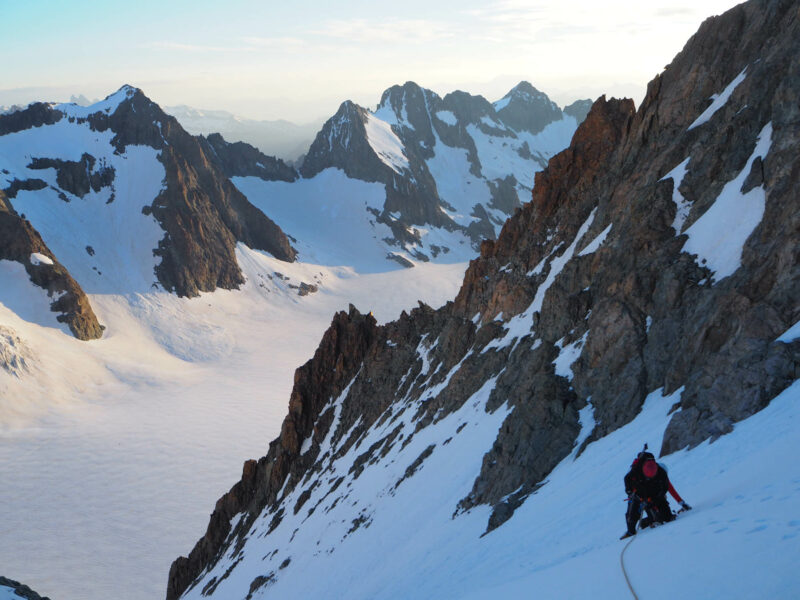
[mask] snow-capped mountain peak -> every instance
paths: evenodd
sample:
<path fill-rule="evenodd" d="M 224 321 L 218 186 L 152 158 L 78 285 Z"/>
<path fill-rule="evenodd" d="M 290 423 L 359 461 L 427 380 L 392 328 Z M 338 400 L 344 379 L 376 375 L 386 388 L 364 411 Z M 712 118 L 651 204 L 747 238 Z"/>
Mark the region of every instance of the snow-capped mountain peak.
<path fill-rule="evenodd" d="M 227 178 L 217 156 L 207 155 L 203 146 L 137 88 L 126 85 L 103 100 L 86 107 L 70 104 L 33 104 L 23 110 L 0 116 L 0 207 L 11 233 L 6 234 L 0 257 L 22 263 L 34 283 L 50 294 L 68 294 L 71 300 L 52 301 L 53 310 L 79 338 L 99 337 L 102 328 L 91 313 L 83 288 L 95 293 L 135 293 L 161 287 L 185 296 L 222 287 L 237 287 L 243 280 L 234 253 L 237 239 L 270 252 L 281 259 L 292 260 L 295 254 L 287 238 L 274 223 L 252 206 Z M 23 257 L 39 251 L 53 259 L 53 265 L 35 265 Z M 24 253 L 19 250 L 13 239 L 24 239 Z M 20 281 L 21 290 L 30 284 Z"/>
<path fill-rule="evenodd" d="M 493 104 L 499 118 L 507 125 L 516 131 L 527 131 L 533 134 L 539 133 L 549 124 L 562 118 L 562 110 L 544 94 L 527 82 L 523 81 L 509 91 L 504 97 Z"/>
<path fill-rule="evenodd" d="M 348 101 L 342 104 L 337 112 L 322 128 L 304 160 L 301 173 L 305 179 L 313 179 L 327 169 L 338 169 L 351 179 L 384 185 L 386 198 L 381 211 L 372 205 L 365 208 L 373 228 L 388 227 L 390 234 L 380 233 L 387 244 L 385 256 L 407 266 L 426 260 L 465 260 L 484 238 L 494 238 L 508 215 L 529 198 L 535 171 L 546 163 L 547 158 L 567 144 L 578 123 L 575 117 L 557 111 L 547 123 L 536 115 L 541 127 L 535 132 L 525 124 L 517 131 L 502 120 L 526 119 L 538 109 L 529 102 L 516 99 L 501 115 L 486 98 L 454 91 L 442 98 L 412 81 L 386 89 L 374 112 Z M 250 196 L 260 195 L 255 182 L 242 182 Z M 533 86 L 520 84 L 518 94 L 529 94 Z M 536 101 L 555 106 L 545 97 Z M 292 230 L 294 224 L 284 221 L 285 229 Z"/>

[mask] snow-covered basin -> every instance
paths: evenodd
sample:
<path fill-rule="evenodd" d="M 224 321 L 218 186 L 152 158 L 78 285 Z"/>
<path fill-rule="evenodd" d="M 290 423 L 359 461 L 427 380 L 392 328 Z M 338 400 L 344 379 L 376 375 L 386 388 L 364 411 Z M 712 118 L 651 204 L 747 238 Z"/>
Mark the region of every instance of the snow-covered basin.
<path fill-rule="evenodd" d="M 21 320 L 0 303 L 0 323 L 14 329 L 31 349 L 31 374 L 18 379 L 0 369 L 0 504 L 3 514 L 0 530 L 0 574 L 26 583 L 43 595 L 62 600 L 88 600 L 121 597 L 132 600 L 164 597 L 169 566 L 174 558 L 189 551 L 204 532 L 216 499 L 240 477 L 243 460 L 264 456 L 285 415 L 295 369 L 311 357 L 335 310 L 346 310 L 350 302 L 384 322 L 417 305 L 418 298 L 436 307 L 456 295 L 466 264 L 425 266 L 360 276 L 350 268 L 284 263 L 240 246 L 238 256 L 249 282 L 239 291 L 219 291 L 189 300 L 162 293 L 91 296 L 92 304 L 107 329 L 102 341 L 78 342 L 61 330 Z M 301 282 L 319 284 L 319 292 L 300 298 L 293 287 Z"/>

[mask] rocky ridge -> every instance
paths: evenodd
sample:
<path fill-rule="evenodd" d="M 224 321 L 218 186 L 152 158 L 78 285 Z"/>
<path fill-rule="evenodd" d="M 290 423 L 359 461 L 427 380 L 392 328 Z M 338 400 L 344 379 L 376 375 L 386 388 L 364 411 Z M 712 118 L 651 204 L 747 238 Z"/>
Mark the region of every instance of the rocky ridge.
<path fill-rule="evenodd" d="M 578 442 L 585 445 L 632 421 L 650 394 L 677 397 L 661 447 L 661 455 L 728 433 L 735 423 L 755 413 L 800 376 L 800 341 L 777 341 L 800 317 L 796 300 L 800 295 L 800 213 L 792 186 L 799 178 L 800 111 L 795 101 L 800 93 L 800 10 L 793 1 L 750 1 L 705 22 L 665 71 L 652 82 L 638 111 L 630 100 L 598 99 L 566 150 L 554 157 L 536 179 L 532 200 L 507 221 L 496 241 L 484 241 L 455 301 L 436 311 L 423 306 L 382 327 L 354 309 L 337 315 L 313 359 L 297 371 L 288 417 L 265 458 L 246 463 L 242 480 L 217 503 L 208 530 L 188 558 L 177 559 L 170 572 L 167 599 L 236 587 L 228 576 L 257 560 L 261 574 L 238 593 L 243 599 L 280 581 L 288 552 L 299 552 L 305 568 L 313 558 L 291 544 L 309 518 L 334 528 L 333 513 L 363 472 L 380 473 L 397 459 L 409 465 L 403 476 L 380 493 L 386 498 L 471 423 L 465 422 L 414 457 L 402 451 L 420 447 L 416 441 L 485 394 L 484 421 L 501 414 L 502 420 L 470 493 L 452 504 L 454 518 L 478 505 L 492 506 L 487 531 L 502 525 Z M 359 511 L 347 536 L 372 522 L 372 513 Z M 279 548 L 261 558 L 272 537 L 281 535 Z M 592 428 L 578 436 L 587 421 Z"/>
<path fill-rule="evenodd" d="M 149 208 L 167 234 L 155 252 L 162 260 L 156 271 L 159 281 L 166 289 L 185 296 L 195 296 L 201 291 L 212 291 L 218 287 L 229 289 L 241 285 L 243 277 L 233 254 L 237 240 L 253 248 L 267 251 L 282 260 L 294 260 L 295 253 L 284 233 L 267 217 L 252 205 L 229 181 L 216 162 L 207 156 L 200 139 L 185 132 L 176 119 L 167 115 L 138 89 L 124 88 L 128 97 L 112 114 L 95 113 L 89 116 L 90 127 L 99 131 L 110 129 L 115 135 L 113 142 L 120 153 L 129 145 L 144 145 L 160 150 L 159 160 L 164 166 L 166 173 L 166 186 Z"/>
<path fill-rule="evenodd" d="M 533 171 L 544 166 L 553 153 L 563 148 L 582 117 L 579 101 L 569 113 L 563 112 L 543 94 L 526 82 L 519 84 L 506 97 L 493 105 L 482 97 L 455 91 L 442 98 L 412 82 L 387 88 L 374 112 L 348 101 L 343 103 L 335 115 L 325 123 L 305 157 L 300 172 L 304 178 L 311 178 L 328 168 L 339 168 L 350 178 L 385 184 L 386 196 L 383 210 L 372 210 L 374 221 L 389 226 L 393 237 L 386 242 L 408 253 L 408 258 L 426 261 L 452 249 L 425 240 L 425 230 L 432 228 L 458 234 L 476 249 L 482 239 L 495 237 L 501 225 L 531 191 Z M 547 128 L 561 132 L 550 136 L 563 138 L 560 144 L 536 138 Z M 472 186 L 467 195 L 462 188 L 465 184 Z"/>
<path fill-rule="evenodd" d="M 244 176 L 254 176 L 269 181 L 282 181 L 291 182 L 296 180 L 299 176 L 296 170 L 280 159 L 272 156 L 268 156 L 249 144 L 242 142 L 228 142 L 218 133 L 213 133 L 207 136 L 201 136 L 202 143 L 207 149 L 206 154 L 211 157 L 217 159 L 220 168 L 227 177 Z"/>
<path fill-rule="evenodd" d="M 185 130 L 194 135 L 209 136 L 217 132 L 230 142 L 243 142 L 256 148 L 265 155 L 277 157 L 291 164 L 299 159 L 307 150 L 323 123 L 321 119 L 309 123 L 297 124 L 285 120 L 267 121 L 240 117 L 226 111 L 214 110 L 202 110 L 183 105 L 163 107 L 165 112 L 177 118 Z"/>
<path fill-rule="evenodd" d="M 126 85 L 104 101 L 86 108 L 69 105 L 32 104 L 22 110 L 0 115 L 0 136 L 14 136 L 7 163 L 0 164 L 0 215 L 5 233 L 0 244 L 0 257 L 23 262 L 34 283 L 46 289 L 50 295 L 61 294 L 52 306 L 80 340 L 99 337 L 101 331 L 84 292 L 25 217 L 26 206 L 37 201 L 76 203 L 76 215 L 86 199 L 94 201 L 102 195 L 107 205 L 116 202 L 119 175 L 111 163 L 120 168 L 143 169 L 126 165 L 128 146 L 153 148 L 166 176 L 156 197 L 142 197 L 127 183 L 125 202 L 139 203 L 141 212 L 154 217 L 164 236 L 151 252 L 158 258 L 152 281 L 181 296 L 193 296 L 219 288 L 237 288 L 244 280 L 234 254 L 237 242 L 269 252 L 281 260 L 293 261 L 296 254 L 285 234 L 229 181 L 229 173 L 257 173 L 262 177 L 292 181 L 297 172 L 278 159 L 264 156 L 249 146 L 225 143 L 221 137 L 199 138 L 190 135 L 139 90 Z M 30 265 L 27 256 L 39 251 L 53 260 L 53 265 Z M 86 130 L 110 136 L 110 146 L 105 147 L 85 134 Z M 77 154 L 78 160 L 62 157 L 65 148 L 69 157 Z M 146 176 L 138 171 L 132 174 L 135 180 Z M 90 244 L 85 251 L 91 256 L 94 251 Z M 41 142 L 49 136 L 50 144 Z M 12 167 L 15 161 L 23 167 Z"/>
<path fill-rule="evenodd" d="M 52 300 L 50 309 L 57 314 L 57 321 L 66 323 L 75 337 L 82 340 L 96 339 L 101 337 L 103 329 L 92 309 L 88 298 L 80 286 L 72 277 L 64 266 L 60 264 L 37 232 L 27 221 L 16 212 L 0 190 L 0 260 L 9 260 L 21 263 L 34 284 L 44 289 Z M 34 254 L 45 256 L 50 262 L 35 259 Z"/>
<path fill-rule="evenodd" d="M 10 590 L 9 594 L 15 595 L 6 597 L 14 597 L 14 596 L 28 600 L 49 600 L 49 597 L 43 597 L 38 594 L 29 587 L 16 581 L 0 576 L 0 592 L 5 591 L 2 589 Z"/>

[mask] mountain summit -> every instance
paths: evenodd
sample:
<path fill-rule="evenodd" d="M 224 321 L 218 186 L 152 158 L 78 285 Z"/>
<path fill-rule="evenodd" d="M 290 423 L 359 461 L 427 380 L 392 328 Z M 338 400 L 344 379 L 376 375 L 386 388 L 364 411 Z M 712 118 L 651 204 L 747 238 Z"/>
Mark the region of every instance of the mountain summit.
<path fill-rule="evenodd" d="M 527 131 L 533 134 L 539 133 L 549 124 L 562 118 L 563 114 L 559 107 L 544 94 L 527 82 L 523 81 L 512 89 L 500 100 L 494 103 L 494 107 L 500 120 L 513 129 L 519 131 Z"/>
<path fill-rule="evenodd" d="M 233 251 L 237 241 L 268 252 L 283 260 L 292 261 L 296 254 L 285 234 L 234 187 L 223 171 L 230 166 L 208 145 L 185 132 L 174 118 L 167 115 L 138 89 L 125 85 L 102 101 L 84 108 L 75 104 L 32 104 L 26 108 L 0 116 L 0 226 L 5 232 L 0 241 L 0 257 L 22 264 L 33 284 L 43 288 L 52 299 L 52 309 L 79 339 L 97 338 L 101 330 L 83 291 L 124 293 L 141 292 L 158 286 L 183 296 L 193 296 L 202 291 L 236 287 L 244 281 Z M 276 164 L 275 177 L 296 177 L 290 168 Z M 20 280 L 17 285 L 21 290 L 29 284 Z"/>
<path fill-rule="evenodd" d="M 609 573 L 594 563 L 618 570 L 620 548 L 607 516 L 613 512 L 622 528 L 621 476 L 643 440 L 680 462 L 704 495 L 706 512 L 691 515 L 694 527 L 666 526 L 684 541 L 670 556 L 704 596 L 731 587 L 731 571 L 786 572 L 796 556 L 790 540 L 770 537 L 783 552 L 750 537 L 791 514 L 788 477 L 765 478 L 796 444 L 796 384 L 800 362 L 797 173 L 800 24 L 796 1 L 752 0 L 705 22 L 663 73 L 653 80 L 638 111 L 631 100 L 598 99 L 566 149 L 537 174 L 532 198 L 506 222 L 496 240 L 483 242 L 455 301 L 437 310 L 423 305 L 386 326 L 354 309 L 336 314 L 314 357 L 298 370 L 281 433 L 263 458 L 245 463 L 241 480 L 217 502 L 206 533 L 189 555 L 172 564 L 166 598 L 372 597 L 512 597 L 532 588 L 551 598 L 587 595 L 584 579 L 566 576 L 579 568 L 607 586 L 592 595 L 615 598 Z M 468 165 L 482 171 L 461 132 L 514 140 L 480 101 L 459 95 L 437 102 L 424 92 L 412 93 L 415 104 L 395 102 L 403 90 L 394 90 L 376 113 L 403 143 L 394 168 L 385 161 L 375 178 L 427 165 L 425 154 L 448 135 Z M 739 530 L 726 501 L 736 501 L 769 514 Z M 759 545 L 763 552 L 728 552 L 718 561 L 712 538 Z M 757 595 L 765 588 L 763 577 L 734 582 L 738 592 Z M 648 578 L 678 596 L 674 575 L 648 570 Z M 641 547 L 654 554 L 670 539 L 656 531 Z M 421 127 L 414 105 L 423 105 L 432 129 Z M 750 498 L 753 479 L 763 486 L 764 499 Z M 714 518 L 716 511 L 729 516 L 730 535 Z M 346 108 L 365 128 L 371 115 Z M 701 490 L 715 484 L 718 496 Z"/>
<path fill-rule="evenodd" d="M 565 147 L 584 115 L 564 113 L 544 95 L 525 82 L 518 85 L 501 103 L 500 112 L 485 98 L 455 91 L 443 98 L 411 81 L 385 90 L 374 112 L 347 100 L 317 134 L 299 171 L 307 183 L 333 177 L 334 170 L 350 181 L 381 184 L 384 197 L 377 202 L 369 200 L 364 209 L 375 239 L 382 241 L 385 256 L 409 267 L 418 261 L 440 260 L 457 261 L 471 258 L 483 239 L 494 239 L 505 220 L 530 195 L 534 172 L 542 168 L 551 156 Z M 269 186 L 258 186 L 252 181 L 236 181 L 252 200 L 276 195 Z M 279 221 L 289 231 L 303 229 L 291 221 Z M 273 202 L 261 206 L 269 215 L 275 207 Z"/>

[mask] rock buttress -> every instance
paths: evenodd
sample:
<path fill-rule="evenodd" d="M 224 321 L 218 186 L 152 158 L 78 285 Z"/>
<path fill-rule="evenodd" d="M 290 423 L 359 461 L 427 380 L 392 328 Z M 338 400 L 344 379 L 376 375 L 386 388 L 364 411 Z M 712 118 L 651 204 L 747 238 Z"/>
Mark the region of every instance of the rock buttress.
<path fill-rule="evenodd" d="M 294 465 L 300 458 L 300 442 L 313 434 L 317 419 L 325 407 L 342 392 L 358 371 L 378 329 L 373 315 L 362 315 L 351 305 L 348 313 L 340 312 L 336 314 L 313 358 L 297 370 L 289 405 L 289 412 L 282 425 L 280 436 L 271 443 L 267 455 L 257 461 L 251 460 L 244 464 L 242 478 L 232 489 L 217 502 L 206 533 L 187 557 L 180 557 L 171 566 L 166 600 L 176 600 L 230 543 L 234 543 L 236 535 L 244 532 L 265 506 L 274 501 Z M 231 532 L 231 519 L 241 513 L 245 513 L 236 530 Z"/>
<path fill-rule="evenodd" d="M 17 214 L 0 191 L 0 260 L 11 260 L 21 263 L 25 268 L 32 283 L 44 289 L 53 300 L 51 310 L 57 314 L 57 321 L 66 323 L 75 337 L 81 340 L 99 339 L 102 335 L 103 328 L 99 323 L 83 290 L 48 248 L 39 234 L 28 221 Z M 53 264 L 40 263 L 34 264 L 31 259 L 32 253 L 39 253 L 52 260 Z"/>

